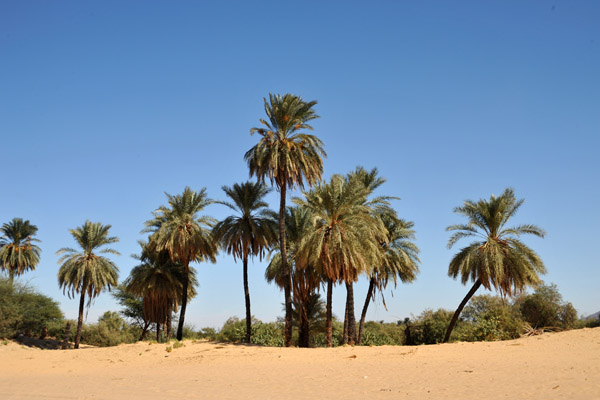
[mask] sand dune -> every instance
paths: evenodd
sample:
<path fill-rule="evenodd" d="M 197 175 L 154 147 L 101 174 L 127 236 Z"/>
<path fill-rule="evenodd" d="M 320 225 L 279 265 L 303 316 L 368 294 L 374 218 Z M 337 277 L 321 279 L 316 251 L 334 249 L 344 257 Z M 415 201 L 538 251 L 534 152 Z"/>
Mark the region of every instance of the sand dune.
<path fill-rule="evenodd" d="M 329 349 L 274 348 L 186 341 L 185 346 L 167 353 L 165 344 L 144 343 L 107 348 L 87 348 L 76 350 L 44 350 L 12 343 L 0 346 L 0 399 L 105 399 L 158 398 L 265 399 L 360 398 L 389 399 L 406 398 L 440 399 L 521 398 L 556 399 L 600 399 L 600 327 L 560 333 L 552 333 L 505 342 L 465 343 L 410 347 L 344 347 Z"/>

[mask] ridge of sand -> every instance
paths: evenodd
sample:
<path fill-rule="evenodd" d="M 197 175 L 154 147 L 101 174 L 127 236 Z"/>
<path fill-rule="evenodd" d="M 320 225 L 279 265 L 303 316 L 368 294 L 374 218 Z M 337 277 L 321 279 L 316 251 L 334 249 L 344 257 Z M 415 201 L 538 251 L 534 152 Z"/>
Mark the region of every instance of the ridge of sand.
<path fill-rule="evenodd" d="M 500 342 L 459 343 L 423 346 L 341 347 L 330 349 L 278 348 L 185 341 L 185 346 L 167 353 L 165 344 L 140 343 L 107 348 L 87 348 L 76 350 L 44 350 L 11 343 L 0 346 L 0 399 L 120 399 L 143 398 L 293 399 L 327 398 L 332 399 L 366 398 L 373 399 L 421 398 L 428 399 L 446 398 L 475 399 L 485 398 L 600 399 L 600 327 L 557 333 Z"/>

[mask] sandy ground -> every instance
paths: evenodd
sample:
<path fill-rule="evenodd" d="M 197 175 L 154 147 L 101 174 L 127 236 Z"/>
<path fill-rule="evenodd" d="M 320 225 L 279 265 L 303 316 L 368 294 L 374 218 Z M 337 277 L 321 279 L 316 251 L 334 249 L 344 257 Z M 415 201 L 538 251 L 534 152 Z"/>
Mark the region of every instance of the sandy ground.
<path fill-rule="evenodd" d="M 165 344 L 144 343 L 107 348 L 85 348 L 77 350 L 44 350 L 12 343 L 0 346 L 0 399 L 110 399 L 153 398 L 262 399 L 395 399 L 400 398 L 423 399 L 600 399 L 600 327 L 560 333 L 551 333 L 511 341 L 487 343 L 462 343 L 409 347 L 344 347 L 329 349 L 274 348 L 186 341 L 185 346 L 167 353 Z"/>

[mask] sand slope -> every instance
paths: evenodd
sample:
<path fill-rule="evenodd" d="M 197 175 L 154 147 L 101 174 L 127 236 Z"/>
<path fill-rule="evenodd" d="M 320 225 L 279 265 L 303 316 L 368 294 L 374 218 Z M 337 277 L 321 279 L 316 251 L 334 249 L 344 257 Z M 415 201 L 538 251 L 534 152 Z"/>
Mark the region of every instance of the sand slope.
<path fill-rule="evenodd" d="M 410 347 L 343 347 L 332 349 L 271 348 L 240 345 L 225 345 L 186 341 L 185 346 L 167 353 L 165 344 L 150 344 L 144 343 L 107 348 L 89 348 L 77 350 L 44 350 L 22 346 L 15 343 L 0 347 L 0 399 L 93 399 L 168 398 L 271 399 L 353 398 L 394 399 L 400 398 L 435 399 L 504 399 L 527 398 L 550 399 L 600 399 L 600 328 L 540 335 L 511 341 L 487 343 L 463 343 Z"/>

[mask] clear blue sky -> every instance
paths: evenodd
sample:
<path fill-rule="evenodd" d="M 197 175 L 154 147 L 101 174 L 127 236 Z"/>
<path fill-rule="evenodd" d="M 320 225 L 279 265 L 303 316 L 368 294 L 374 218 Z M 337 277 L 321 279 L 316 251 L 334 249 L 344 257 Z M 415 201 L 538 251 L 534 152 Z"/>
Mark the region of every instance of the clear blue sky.
<path fill-rule="evenodd" d="M 20 216 L 38 225 L 43 258 L 36 270 L 21 277 L 59 302 L 67 317 L 76 317 L 77 300 L 70 300 L 58 290 L 56 249 L 75 245 L 68 231 L 89 219 L 111 225 L 122 256 L 114 258 L 123 280 L 136 263 L 129 255 L 137 252 L 144 221 L 166 200 L 164 193 L 180 193 L 186 185 L 198 190 L 204 186 L 213 199 L 225 199 L 220 187 L 249 179 L 243 155 L 259 139 L 248 132 L 264 114 L 262 98 L 270 93 L 293 93 L 318 102 L 315 132 L 326 144 L 325 176 L 347 172 L 356 166 L 377 167 L 387 180 L 380 193 L 402 197 L 395 205 L 401 217 L 414 221 L 422 259 L 421 272 L 413 285 L 402 285 L 386 296 L 389 312 L 379 303 L 370 309 L 368 319 L 394 321 L 429 308 L 455 308 L 469 289 L 446 276 L 448 263 L 455 250 L 448 250 L 446 226 L 462 220 L 451 211 L 466 199 L 478 199 L 512 186 L 525 201 L 514 223 L 535 223 L 548 231 L 546 239 L 528 238 L 527 243 L 542 256 L 549 271 L 545 282 L 557 284 L 563 296 L 585 315 L 600 310 L 600 263 L 597 255 L 600 193 L 600 3 L 593 1 L 500 1 L 446 2 L 396 1 L 285 2 L 9 1 L 0 2 L 0 142 L 3 184 L 0 194 L 0 223 Z M 186 320 L 198 327 L 219 326 L 227 317 L 244 314 L 241 265 L 222 254 L 216 264 L 198 264 L 199 294 L 189 305 Z M 281 315 L 282 292 L 262 279 L 266 263 L 257 261 L 249 267 L 253 314 L 265 321 Z M 87 320 L 93 322 L 105 311 L 119 308 L 107 292 L 94 302 Z M 362 278 L 355 291 L 357 315 L 364 300 L 367 279 Z M 334 314 L 343 314 L 344 290 L 334 292 Z M 213 205 L 206 212 L 219 219 L 229 214 L 226 207 Z M 278 207 L 277 192 L 268 198 L 273 208 Z"/>

